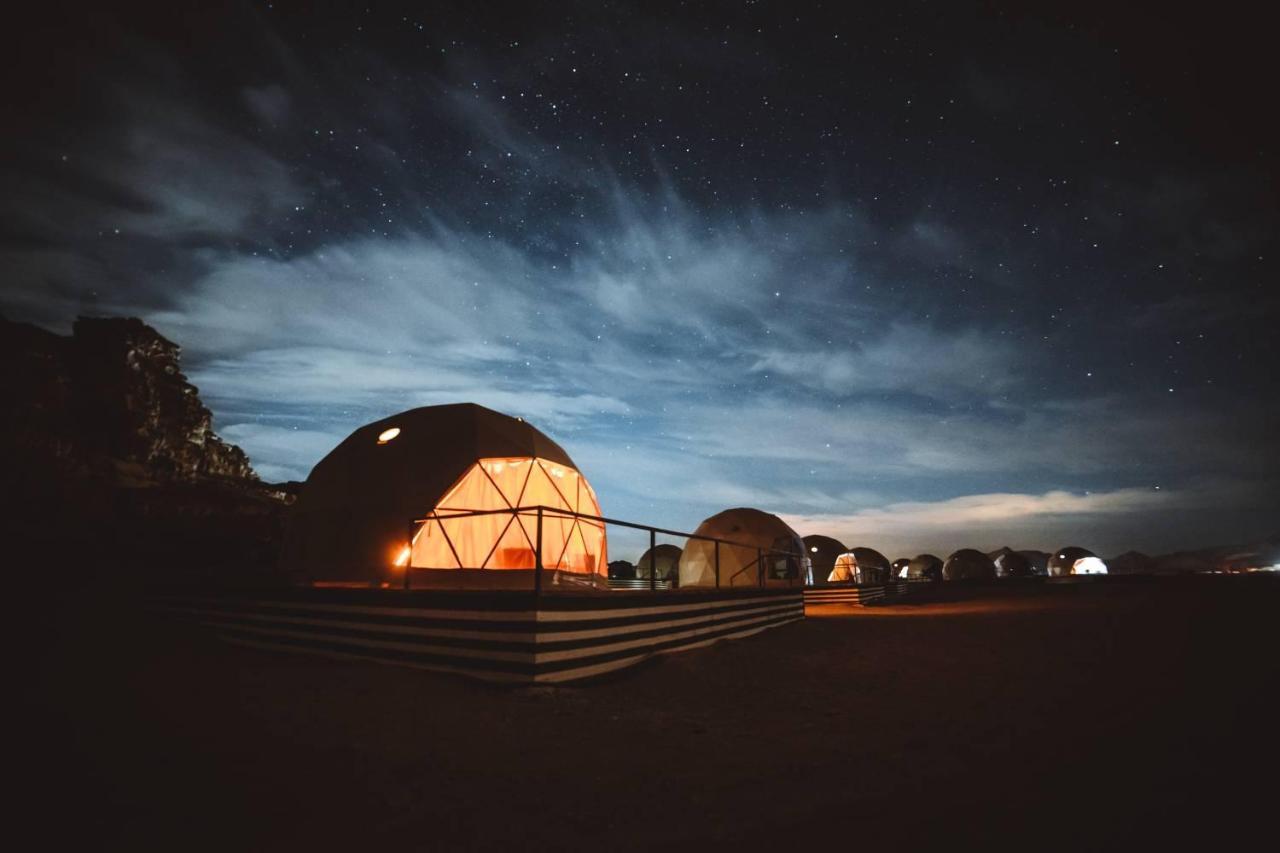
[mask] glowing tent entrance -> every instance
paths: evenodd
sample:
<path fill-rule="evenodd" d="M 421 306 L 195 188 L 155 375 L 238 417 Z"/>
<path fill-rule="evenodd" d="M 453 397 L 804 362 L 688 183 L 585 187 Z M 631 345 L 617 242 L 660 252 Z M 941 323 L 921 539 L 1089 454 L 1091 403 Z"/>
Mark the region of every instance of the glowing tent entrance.
<path fill-rule="evenodd" d="M 408 563 L 414 568 L 525 570 L 536 568 L 537 512 L 495 512 L 485 515 L 457 515 L 466 512 L 503 510 L 539 506 L 600 516 L 599 502 L 587 481 L 573 467 L 534 457 L 481 459 L 471 466 L 428 514 L 413 537 Z M 544 568 L 583 574 L 607 575 L 606 535 L 602 522 L 544 512 L 542 520 L 542 559 Z"/>

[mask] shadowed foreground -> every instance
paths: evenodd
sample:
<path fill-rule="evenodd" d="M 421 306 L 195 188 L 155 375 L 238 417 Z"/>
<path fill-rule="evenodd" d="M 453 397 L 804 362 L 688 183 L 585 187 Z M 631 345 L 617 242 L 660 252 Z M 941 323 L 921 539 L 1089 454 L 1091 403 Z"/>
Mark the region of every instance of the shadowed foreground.
<path fill-rule="evenodd" d="M 24 810 L 51 844 L 77 838 L 110 845 L 261 849 L 410 845 L 413 849 L 775 847 L 839 840 L 888 848 L 975 841 L 1069 849 L 1194 842 L 1240 843 L 1262 824 L 1275 781 L 1277 703 L 1268 692 L 1277 681 L 1280 584 L 1253 578 L 1198 578 L 1145 582 L 990 588 L 977 599 L 869 609 L 832 606 L 814 618 L 747 639 L 671 656 L 587 687 L 505 689 L 408 669 L 239 648 L 219 642 L 206 629 L 165 622 L 98 594 L 67 595 L 54 614 L 27 613 L 41 641 L 21 695 L 36 721 L 16 737 L 34 801 Z"/>

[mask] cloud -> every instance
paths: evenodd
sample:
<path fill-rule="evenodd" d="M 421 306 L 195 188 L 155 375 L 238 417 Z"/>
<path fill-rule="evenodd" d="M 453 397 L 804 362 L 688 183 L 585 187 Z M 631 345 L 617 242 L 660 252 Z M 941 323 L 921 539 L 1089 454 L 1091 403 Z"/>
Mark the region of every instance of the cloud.
<path fill-rule="evenodd" d="M 1181 541 L 1185 546 L 1202 545 L 1206 529 L 1221 528 L 1224 514 L 1238 514 L 1241 508 L 1255 506 L 1274 484 L 1209 481 L 1179 489 L 1131 488 L 1100 492 L 993 493 L 964 495 L 941 501 L 896 503 L 846 514 L 784 515 L 784 519 L 802 535 L 818 533 L 832 536 L 850 546 L 871 545 L 896 557 L 931 551 L 943 557 L 964 546 L 990 552 L 1004 545 L 1049 551 L 1067 544 L 1080 544 L 1108 557 L 1133 548 L 1153 550 Z M 1170 523 L 1184 527 L 1180 534 L 1169 530 Z"/>
<path fill-rule="evenodd" d="M 292 100 L 286 89 L 281 84 L 266 84 L 268 85 L 246 87 L 243 91 L 243 97 L 251 112 L 261 121 L 272 127 L 283 125 L 288 119 L 291 111 Z"/>
<path fill-rule="evenodd" d="M 221 437 L 238 445 L 255 460 L 255 468 L 260 477 L 269 481 L 304 480 L 311 467 L 338 444 L 346 435 L 341 433 L 285 427 L 269 424 L 242 422 L 218 427 Z"/>
<path fill-rule="evenodd" d="M 845 395 L 868 391 L 895 390 L 946 400 L 973 395 L 994 396 L 1006 392 L 1015 384 L 1017 371 L 1023 364 L 1015 348 L 992 332 L 969 329 L 950 331 L 916 323 L 903 322 L 891 324 L 882 335 L 870 335 L 852 345 L 829 349 L 811 346 L 803 349 L 768 350 L 759 354 L 751 370 L 774 373 L 819 390 Z"/>
<path fill-rule="evenodd" d="M 1048 238 L 1066 212 L 1016 227 L 975 227 L 963 218 L 964 204 L 872 205 L 875 187 L 836 189 L 809 203 L 797 187 L 761 191 L 746 158 L 723 186 L 688 182 L 688 165 L 660 128 L 627 140 L 624 157 L 602 137 L 560 133 L 559 111 L 578 107 L 539 99 L 524 67 L 504 80 L 452 49 L 442 77 L 387 67 L 379 57 L 335 60 L 328 76 L 294 52 L 234 81 L 217 101 L 186 99 L 179 82 L 111 93 L 115 113 L 63 146 L 68 159 L 4 172 L 6 310 L 65 324 L 73 312 L 139 314 L 185 347 L 185 364 L 226 437 L 243 445 L 265 477 L 298 477 L 357 425 L 411 406 L 470 400 L 532 420 L 561 442 L 586 470 L 610 513 L 684 529 L 727 505 L 747 505 L 845 526 L 850 535 L 895 535 L 903 546 L 1005 532 L 1038 540 L 1071 534 L 1075 520 L 1113 517 L 1138 526 L 1187 509 L 1167 502 L 1199 477 L 1258 477 L 1275 468 L 1265 453 L 1280 426 L 1268 400 L 1241 412 L 1239 395 L 1189 389 L 1156 394 L 1120 377 L 1102 390 L 1069 382 L 1073 359 L 1118 362 L 1133 333 L 1226 320 L 1207 300 L 1170 292 L 1146 313 L 1116 309 L 1124 334 L 1057 321 L 1042 329 L 1046 292 L 1097 295 L 1111 286 L 1106 269 L 1058 286 L 1049 271 L 1081 269 Z M 1158 217 L 1163 191 L 1134 201 L 1143 221 Z M 742 54 L 743 72 L 769 77 L 757 56 Z M 671 48 L 696 61 L 700 37 Z M 1207 199 L 1175 197 L 1179 207 L 1201 212 Z M 546 53 L 541 72 L 564 74 Z M 1113 299 L 1076 300 L 1114 310 Z"/>

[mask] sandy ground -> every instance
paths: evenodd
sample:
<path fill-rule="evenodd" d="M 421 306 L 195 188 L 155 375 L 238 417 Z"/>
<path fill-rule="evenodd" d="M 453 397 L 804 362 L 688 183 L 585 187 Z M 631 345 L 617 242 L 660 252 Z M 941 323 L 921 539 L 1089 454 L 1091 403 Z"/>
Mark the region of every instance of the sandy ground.
<path fill-rule="evenodd" d="M 1269 819 L 1277 788 L 1277 657 L 1280 635 L 1280 585 L 1241 577 L 1069 586 L 1026 586 L 928 605 L 867 608 L 828 606 L 807 620 L 751 638 L 670 656 L 587 686 L 502 688 L 420 671 L 231 647 L 200 627 L 168 623 L 101 591 L 62 595 L 52 612 L 29 610 L 17 618 L 31 636 L 17 696 L 30 720 L 13 733 L 22 791 L 35 795 L 18 810 L 52 849 L 83 839 L 97 847 L 274 850 L 403 847 L 411 849 L 802 849 L 829 842 L 891 850 L 979 844 L 1030 849 L 1112 849 L 1137 845 L 1238 847 Z"/>

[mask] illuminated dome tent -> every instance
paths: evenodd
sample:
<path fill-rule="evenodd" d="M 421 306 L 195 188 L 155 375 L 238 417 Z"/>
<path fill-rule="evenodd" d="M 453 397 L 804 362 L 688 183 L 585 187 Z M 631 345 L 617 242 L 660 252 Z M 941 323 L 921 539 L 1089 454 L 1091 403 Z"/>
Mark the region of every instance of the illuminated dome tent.
<path fill-rule="evenodd" d="M 904 579 L 908 577 L 908 571 L 911 560 L 907 558 L 899 558 L 894 560 L 891 566 L 892 574 L 894 578 Z"/>
<path fill-rule="evenodd" d="M 848 550 L 837 557 L 829 577 L 830 581 L 852 581 L 858 583 L 881 583 L 890 579 L 893 570 L 888 560 L 883 555 L 871 548 L 859 547 Z"/>
<path fill-rule="evenodd" d="M 712 516 L 701 523 L 693 534 L 741 544 L 719 544 L 720 587 L 754 587 L 759 585 L 758 557 L 763 556 L 765 586 L 785 586 L 805 583 L 810 568 L 802 540 L 788 525 L 775 515 L 751 508 L 733 508 Z M 679 559 L 679 587 L 714 587 L 716 583 L 716 542 L 690 537 Z"/>
<path fill-rule="evenodd" d="M 666 580 L 678 578 L 678 566 L 682 550 L 677 546 L 665 543 L 656 545 L 653 549 L 647 550 L 635 565 L 635 578 L 650 579 L 652 572 L 652 567 L 656 564 L 657 573 L 655 579 Z"/>
<path fill-rule="evenodd" d="M 537 506 L 601 515 L 594 491 L 562 448 L 529 424 L 472 403 L 416 408 L 358 428 L 314 467 L 290 515 L 283 555 L 284 567 L 299 579 L 318 582 L 369 583 L 403 582 L 405 567 L 455 571 L 433 577 L 433 585 L 532 586 L 531 579 L 519 577 L 535 568 L 537 514 L 501 512 L 478 516 L 461 513 Z M 606 534 L 602 523 L 544 512 L 542 526 L 543 567 L 588 581 L 607 573 Z"/>
<path fill-rule="evenodd" d="M 1058 576 L 1090 574 L 1108 574 L 1107 568 L 1104 562 L 1094 554 L 1086 549 L 1073 546 L 1068 546 L 1058 550 L 1050 557 L 1048 565 L 1048 576 Z"/>
<path fill-rule="evenodd" d="M 960 549 L 950 555 L 943 565 L 942 576 L 944 580 L 993 579 L 997 576 L 996 566 L 993 561 L 984 553 L 975 549 Z"/>
<path fill-rule="evenodd" d="M 829 581 L 837 557 L 848 550 L 841 542 L 830 537 L 819 535 L 811 535 L 803 538 L 802 542 L 806 553 L 812 565 L 813 583 L 817 585 L 822 585 Z"/>
<path fill-rule="evenodd" d="M 935 555 L 929 554 L 920 554 L 910 560 L 905 577 L 915 579 L 942 580 L 943 561 Z"/>
<path fill-rule="evenodd" d="M 1085 574 L 1100 575 L 1107 575 L 1107 568 L 1095 553 L 1086 548 L 1080 548 L 1073 546 L 1057 549 L 1048 560 L 1048 575 L 1052 578 L 1060 578 L 1065 575 L 1081 575 Z M 1089 562 L 1083 566 L 1084 571 L 1076 571 L 1076 565 L 1081 560 L 1091 559 L 1097 563 Z M 1102 565 L 1102 570 L 1098 571 L 1098 565 Z"/>

